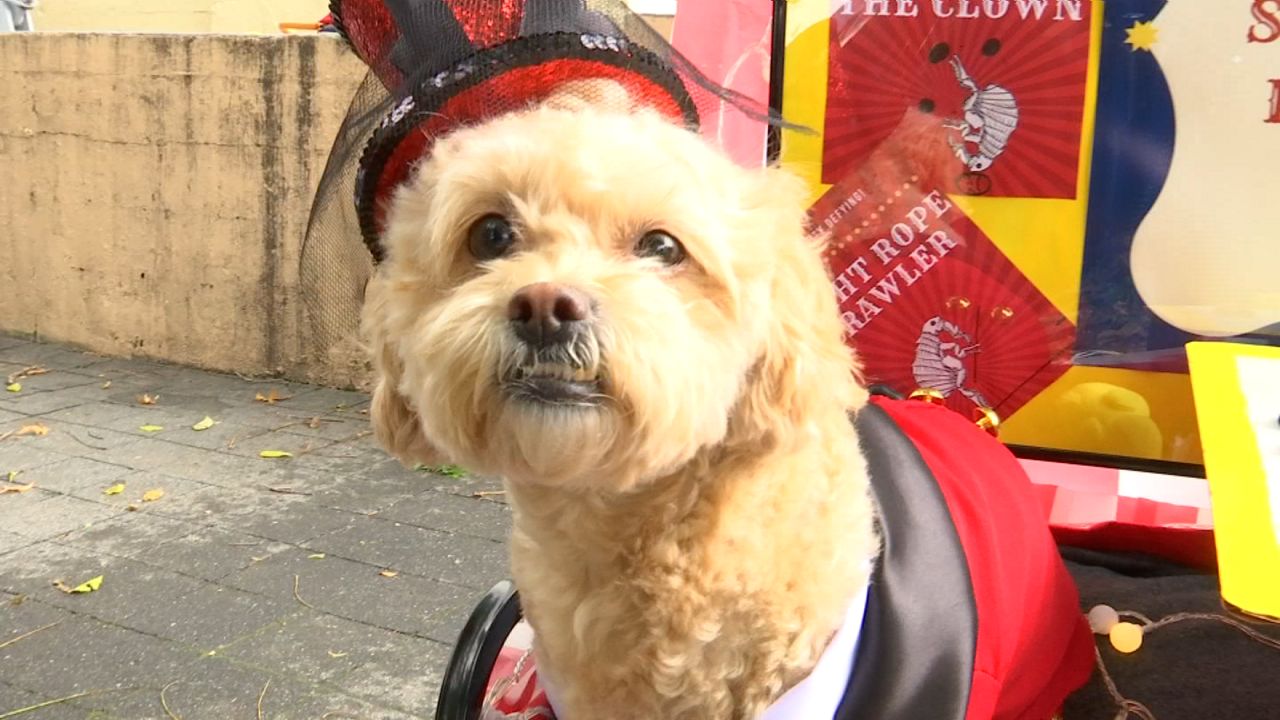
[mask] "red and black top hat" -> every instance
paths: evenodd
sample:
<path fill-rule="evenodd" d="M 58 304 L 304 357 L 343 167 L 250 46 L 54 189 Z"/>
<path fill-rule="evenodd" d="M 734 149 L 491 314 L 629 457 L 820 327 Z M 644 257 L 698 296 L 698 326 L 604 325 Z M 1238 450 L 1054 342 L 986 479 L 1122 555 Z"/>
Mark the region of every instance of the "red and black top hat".
<path fill-rule="evenodd" d="M 386 204 L 391 192 L 410 177 L 412 167 L 430 152 L 435 139 L 454 130 L 537 104 L 567 82 L 595 79 L 613 80 L 626 88 L 628 105 L 648 105 L 680 124 L 696 130 L 701 118 L 711 117 L 726 103 L 745 115 L 773 124 L 786 125 L 760 104 L 710 81 L 620 0 L 331 0 L 332 21 L 370 70 L 353 99 L 332 148 L 312 206 L 299 269 L 311 329 L 323 347 L 344 341 L 357 323 L 365 284 L 385 254 L 381 240 Z"/>
<path fill-rule="evenodd" d="M 686 63 L 679 62 L 670 47 L 619 1 L 577 0 L 333 0 L 331 7 L 336 25 L 394 100 L 368 139 L 358 164 L 354 193 L 361 233 L 376 262 L 382 259 L 381 243 L 386 199 L 395 187 L 406 180 L 414 163 L 428 153 L 434 140 L 452 130 L 538 103 L 567 81 L 606 78 L 626 87 L 631 102 L 649 106 L 678 122 L 696 129 L 701 112 L 694 94 L 700 87 L 722 97 Z"/>

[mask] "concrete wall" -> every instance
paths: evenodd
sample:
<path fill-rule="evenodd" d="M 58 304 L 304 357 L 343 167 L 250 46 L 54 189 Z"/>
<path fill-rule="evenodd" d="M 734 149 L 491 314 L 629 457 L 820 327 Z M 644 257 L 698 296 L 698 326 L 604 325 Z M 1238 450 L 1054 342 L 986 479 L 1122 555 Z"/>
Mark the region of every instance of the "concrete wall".
<path fill-rule="evenodd" d="M 0 35 L 0 331 L 71 343 L 103 354 L 152 358 L 211 369 L 252 374 L 277 373 L 289 378 L 343 386 L 363 386 L 368 379 L 364 356 L 355 343 L 356 313 L 335 283 L 320 307 L 337 312 L 322 335 L 308 320 L 300 294 L 299 259 L 311 202 L 333 139 L 365 68 L 336 35 L 209 35 L 70 34 L 40 32 Z"/>
<path fill-rule="evenodd" d="M 86 31 L 240 33 L 278 33 L 279 22 L 316 22 L 328 12 L 328 0 L 41 0 L 34 13 L 37 31 Z"/>
<path fill-rule="evenodd" d="M 41 0 L 34 12 L 36 28 L 42 31 L 107 31 L 179 33 L 194 32 L 235 33 L 277 33 L 280 22 L 316 22 L 328 12 L 328 0 Z M 675 10 L 675 0 L 629 0 L 629 4 L 638 12 L 671 16 Z"/>
<path fill-rule="evenodd" d="M 77 344 L 106 354 L 157 358 L 195 366 L 246 373 L 276 372 L 343 385 L 358 381 L 358 372 L 315 361 L 301 322 L 297 261 L 313 192 L 333 137 L 364 68 L 337 38 L 320 36 L 108 35 L 35 33 L 0 36 L 0 217 L 0 330 Z"/>

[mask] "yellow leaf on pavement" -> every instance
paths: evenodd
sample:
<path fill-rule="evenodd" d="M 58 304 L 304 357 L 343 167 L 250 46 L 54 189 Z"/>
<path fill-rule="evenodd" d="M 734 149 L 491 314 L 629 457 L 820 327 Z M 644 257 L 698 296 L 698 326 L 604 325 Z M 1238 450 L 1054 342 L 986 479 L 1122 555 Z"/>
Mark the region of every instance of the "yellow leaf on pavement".
<path fill-rule="evenodd" d="M 126 487 L 124 483 L 118 483 L 107 488 L 103 490 L 103 495 L 116 495 L 122 493 Z"/>
<path fill-rule="evenodd" d="M 30 490 L 34 487 L 34 483 L 29 483 L 24 485 L 13 484 L 0 486 L 0 495 L 11 493 L 24 493 Z"/>
<path fill-rule="evenodd" d="M 161 426 L 150 424 L 142 425 L 139 429 L 144 432 L 152 433 L 162 431 L 164 428 Z"/>
<path fill-rule="evenodd" d="M 99 589 L 103 581 L 103 576 L 100 575 L 84 582 L 74 587 L 70 587 L 60 579 L 52 581 L 53 586 L 60 591 L 67 594 L 78 593 L 88 593 Z"/>
<path fill-rule="evenodd" d="M 316 553 L 308 555 L 308 559 L 323 559 L 326 557 L 324 553 Z"/>
<path fill-rule="evenodd" d="M 263 450 L 259 453 L 260 457 L 269 459 L 280 458 L 288 458 L 292 457 L 292 453 L 286 451 L 274 450 Z"/>
<path fill-rule="evenodd" d="M 384 577 L 391 578 L 398 576 L 398 571 L 387 569 L 385 569 L 381 571 L 380 570 L 379 575 Z"/>
<path fill-rule="evenodd" d="M 146 491 L 141 498 L 145 502 L 152 502 L 162 498 L 165 494 L 165 490 L 158 488 Z"/>
<path fill-rule="evenodd" d="M 15 436 L 24 436 L 29 435 L 40 436 L 44 436 L 48 435 L 50 431 L 48 427 L 41 423 L 33 424 L 22 426 L 20 430 L 15 433 Z"/>
<path fill-rule="evenodd" d="M 86 593 L 95 591 L 100 588 L 103 581 L 103 576 L 100 575 L 85 582 L 77 586 L 70 591 L 72 593 Z"/>
<path fill-rule="evenodd" d="M 7 392 L 16 393 L 21 392 L 23 386 L 19 383 L 15 382 L 7 385 L 6 388 Z"/>
<path fill-rule="evenodd" d="M 202 420 L 191 427 L 195 431 L 201 431 L 206 430 L 214 426 L 217 423 L 211 417 L 207 416 Z"/>

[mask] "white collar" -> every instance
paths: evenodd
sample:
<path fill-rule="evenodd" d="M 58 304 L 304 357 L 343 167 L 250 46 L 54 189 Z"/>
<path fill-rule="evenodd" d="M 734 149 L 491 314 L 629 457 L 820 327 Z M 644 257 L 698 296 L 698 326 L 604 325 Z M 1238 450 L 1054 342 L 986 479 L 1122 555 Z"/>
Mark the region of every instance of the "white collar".
<path fill-rule="evenodd" d="M 825 720 L 834 717 L 843 698 L 852 672 L 854 660 L 865 612 L 868 593 L 865 587 L 851 599 L 844 622 L 808 676 L 795 685 L 769 707 L 759 720 Z"/>

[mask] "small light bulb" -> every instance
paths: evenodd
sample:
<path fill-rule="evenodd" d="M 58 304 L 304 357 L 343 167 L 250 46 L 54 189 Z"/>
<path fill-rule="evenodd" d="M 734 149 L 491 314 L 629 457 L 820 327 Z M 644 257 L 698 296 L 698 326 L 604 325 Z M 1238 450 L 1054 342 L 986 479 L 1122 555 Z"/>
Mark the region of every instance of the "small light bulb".
<path fill-rule="evenodd" d="M 1139 625 L 1127 622 L 1119 622 L 1111 629 L 1109 636 L 1111 643 L 1116 650 L 1122 653 L 1133 653 L 1141 647 L 1143 636 L 1143 630 Z"/>
<path fill-rule="evenodd" d="M 1109 606 L 1104 604 L 1094 606 L 1088 613 L 1087 616 L 1090 627 L 1093 633 L 1098 634 L 1108 634 L 1111 630 L 1119 621 L 1119 616 L 1116 610 Z"/>

